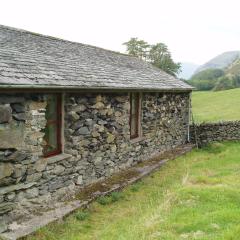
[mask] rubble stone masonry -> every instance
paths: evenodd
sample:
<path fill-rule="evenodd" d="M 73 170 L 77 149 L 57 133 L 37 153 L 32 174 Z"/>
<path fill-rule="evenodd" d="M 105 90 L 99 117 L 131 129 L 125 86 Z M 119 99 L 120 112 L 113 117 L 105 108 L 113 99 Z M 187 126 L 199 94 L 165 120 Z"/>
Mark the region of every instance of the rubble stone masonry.
<path fill-rule="evenodd" d="M 0 94 L 0 232 L 6 230 L 4 226 L 13 220 L 40 208 L 44 208 L 49 202 L 62 200 L 76 189 L 82 188 L 92 183 L 105 178 L 116 172 L 124 169 L 159 153 L 186 143 L 188 133 L 189 93 L 142 93 L 142 107 L 141 118 L 142 136 L 136 140 L 130 140 L 130 129 L 129 125 L 130 105 L 128 93 L 65 93 L 63 97 L 63 127 L 62 131 L 63 153 L 52 157 L 46 158 L 42 157 L 44 130 L 46 123 L 45 115 L 46 107 L 46 94 Z"/>

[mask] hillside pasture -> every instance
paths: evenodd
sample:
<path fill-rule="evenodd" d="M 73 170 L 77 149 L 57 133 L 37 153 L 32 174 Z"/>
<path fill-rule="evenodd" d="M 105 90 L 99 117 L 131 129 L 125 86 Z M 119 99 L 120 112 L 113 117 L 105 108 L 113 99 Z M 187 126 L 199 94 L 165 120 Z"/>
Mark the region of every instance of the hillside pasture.
<path fill-rule="evenodd" d="M 195 122 L 199 123 L 204 122 L 216 122 L 225 121 L 240 120 L 240 88 L 229 90 L 215 92 L 211 91 L 197 91 L 192 93 L 192 110 Z"/>

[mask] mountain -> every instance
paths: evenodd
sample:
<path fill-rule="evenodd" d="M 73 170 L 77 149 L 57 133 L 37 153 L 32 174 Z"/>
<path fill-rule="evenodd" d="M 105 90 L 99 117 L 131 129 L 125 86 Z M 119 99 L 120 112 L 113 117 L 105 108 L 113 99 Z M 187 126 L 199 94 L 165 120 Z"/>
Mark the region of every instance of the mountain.
<path fill-rule="evenodd" d="M 181 73 L 179 73 L 178 77 L 181 78 L 185 79 L 189 79 L 193 74 L 199 66 L 199 65 L 192 63 L 186 62 L 182 62 L 181 65 L 181 71 L 182 69 Z"/>
<path fill-rule="evenodd" d="M 240 75 L 240 58 L 239 58 L 236 60 L 231 64 L 227 67 L 225 71 L 227 75 Z"/>
<path fill-rule="evenodd" d="M 214 58 L 205 64 L 199 67 L 198 69 L 188 82 L 198 90 L 213 90 L 217 91 L 235 88 L 240 88 L 240 51 L 233 51 L 231 52 L 227 52 L 220 55 Z"/>
<path fill-rule="evenodd" d="M 225 52 L 215 57 L 206 63 L 200 66 L 195 72 L 196 73 L 197 73 L 204 70 L 209 69 L 224 69 L 230 65 L 236 60 L 239 58 L 240 58 L 240 51 L 228 51 L 230 52 Z"/>

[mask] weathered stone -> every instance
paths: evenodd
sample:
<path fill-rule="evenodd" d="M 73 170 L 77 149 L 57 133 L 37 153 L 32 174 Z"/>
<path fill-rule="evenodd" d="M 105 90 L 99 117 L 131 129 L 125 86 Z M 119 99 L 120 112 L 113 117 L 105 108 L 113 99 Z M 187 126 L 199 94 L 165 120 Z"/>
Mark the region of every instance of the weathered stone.
<path fill-rule="evenodd" d="M 11 121 L 8 125 L 8 127 L 3 129 L 0 129 L 0 149 L 17 148 L 21 148 L 24 144 L 24 140 L 23 142 L 24 136 L 24 124 L 23 126 L 20 122 L 19 124 L 13 123 L 16 121 Z"/>
<path fill-rule="evenodd" d="M 107 138 L 107 143 L 111 143 L 115 140 L 115 136 L 111 134 L 109 134 Z"/>
<path fill-rule="evenodd" d="M 8 225 L 5 223 L 1 222 L 0 225 L 0 233 L 2 233 L 8 230 Z M 3 240 L 4 240 L 4 239 L 3 238 Z"/>
<path fill-rule="evenodd" d="M 6 177 L 2 179 L 0 179 L 0 187 L 7 186 L 11 185 L 16 183 L 16 179 L 15 179 L 11 177 Z"/>
<path fill-rule="evenodd" d="M 7 157 L 8 157 L 16 151 L 12 149 L 8 149 L 4 151 L 4 156 Z"/>
<path fill-rule="evenodd" d="M 7 213 L 13 210 L 14 208 L 15 203 L 14 205 L 14 203 L 6 202 L 5 203 L 1 203 L 0 206 L 0 215 Z"/>
<path fill-rule="evenodd" d="M 14 170 L 14 168 L 12 164 L 8 163 L 3 163 L 1 164 L 0 165 L 0 179 L 1 179 L 11 176 Z"/>
<path fill-rule="evenodd" d="M 5 123 L 9 123 L 12 119 L 12 111 L 10 106 L 8 105 L 10 104 L 5 104 L 7 105 L 0 105 L 0 124 Z"/>
<path fill-rule="evenodd" d="M 55 163 L 69 159 L 71 159 L 72 156 L 69 154 L 63 153 L 65 154 L 61 154 L 51 157 L 52 158 L 47 158 L 48 165 L 49 164 L 55 164 Z"/>
<path fill-rule="evenodd" d="M 79 116 L 76 112 L 72 111 L 68 113 L 68 115 L 71 121 L 75 121 L 79 120 L 80 117 Z"/>
<path fill-rule="evenodd" d="M 93 131 L 92 134 L 93 137 L 95 138 L 100 136 L 99 132 L 95 131 Z"/>
<path fill-rule="evenodd" d="M 96 165 L 101 163 L 102 161 L 102 157 L 96 157 L 94 160 L 94 164 L 96 164 Z"/>
<path fill-rule="evenodd" d="M 106 125 L 108 122 L 107 121 L 99 120 L 98 123 L 100 125 Z"/>
<path fill-rule="evenodd" d="M 115 117 L 119 117 L 123 115 L 122 114 L 120 111 L 116 111 L 115 113 Z"/>
<path fill-rule="evenodd" d="M 27 189 L 25 193 L 25 197 L 28 199 L 34 198 L 38 196 L 39 195 L 39 191 L 38 188 L 30 188 L 32 189 Z"/>
<path fill-rule="evenodd" d="M 55 181 L 57 182 L 51 182 L 51 184 L 49 186 L 49 191 L 52 192 L 56 190 L 65 186 L 66 185 L 62 182 Z"/>
<path fill-rule="evenodd" d="M 111 152 L 115 153 L 117 149 L 116 145 L 112 145 L 111 148 Z"/>
<path fill-rule="evenodd" d="M 62 174 L 60 173 L 64 172 L 65 169 L 66 168 L 61 165 L 56 165 L 53 170 L 53 173 L 57 175 Z"/>
<path fill-rule="evenodd" d="M 86 135 L 90 134 L 90 132 L 88 128 L 86 127 L 82 127 L 78 129 L 75 133 L 75 135 Z"/>
<path fill-rule="evenodd" d="M 0 161 L 3 161 L 5 158 L 5 152 L 4 151 L 0 151 Z"/>
<path fill-rule="evenodd" d="M 103 100 L 102 94 L 101 96 L 100 94 L 96 96 L 96 102 L 102 102 Z"/>
<path fill-rule="evenodd" d="M 103 109 L 99 110 L 99 112 L 100 114 L 105 116 L 106 114 L 107 116 L 108 110 L 109 109 Z"/>
<path fill-rule="evenodd" d="M 83 183 L 83 176 L 81 175 L 79 176 L 78 177 L 76 183 L 78 185 L 82 185 Z"/>
<path fill-rule="evenodd" d="M 13 192 L 9 194 L 6 196 L 7 201 L 8 200 L 9 201 L 13 201 L 14 200 L 16 196 L 15 192 Z"/>
<path fill-rule="evenodd" d="M 118 96 L 114 98 L 119 102 L 122 103 L 126 102 L 127 99 L 126 96 Z"/>
<path fill-rule="evenodd" d="M 103 133 L 105 129 L 103 125 L 101 125 L 95 124 L 94 127 L 97 131 L 101 133 L 102 131 Z"/>
<path fill-rule="evenodd" d="M 23 165 L 19 164 L 15 165 L 14 166 L 14 172 L 13 177 L 15 178 L 19 178 L 25 175 L 27 167 Z"/>
<path fill-rule="evenodd" d="M 109 109 L 107 109 L 107 115 L 110 116 L 113 114 L 113 109 L 111 108 Z"/>
<path fill-rule="evenodd" d="M 18 103 L 13 103 L 15 104 L 11 104 L 11 107 L 13 111 L 17 113 L 21 113 L 25 112 L 25 108 L 24 104 Z"/>
<path fill-rule="evenodd" d="M 15 202 L 22 202 L 25 198 L 25 193 L 23 191 L 19 191 L 21 192 L 17 193 L 15 200 Z"/>
<path fill-rule="evenodd" d="M 26 114 L 24 113 L 15 113 L 17 114 L 13 114 L 13 118 L 18 121 L 25 121 L 26 119 Z"/>
<path fill-rule="evenodd" d="M 85 122 L 86 120 L 85 124 L 90 128 L 92 128 L 92 127 L 96 122 L 91 119 L 86 119 Z"/>
<path fill-rule="evenodd" d="M 79 142 L 80 147 L 81 146 L 88 146 L 90 143 L 90 141 L 86 139 L 85 139 Z"/>
<path fill-rule="evenodd" d="M 48 159 L 47 158 L 43 158 L 38 160 L 37 159 L 36 163 L 35 163 L 33 168 L 38 172 L 41 172 L 45 170 L 48 162 Z"/>
<path fill-rule="evenodd" d="M 75 108 L 74 106 L 74 111 L 76 111 L 78 113 L 84 112 L 87 108 L 86 107 L 84 104 L 81 104 L 77 105 Z"/>
<path fill-rule="evenodd" d="M 101 109 L 105 107 L 105 105 L 101 102 L 97 102 L 96 104 L 92 106 L 92 108 L 99 109 Z"/>
<path fill-rule="evenodd" d="M 79 120 L 75 122 L 74 123 L 71 127 L 73 130 L 76 130 L 82 127 L 83 126 L 83 122 L 80 120 Z"/>
<path fill-rule="evenodd" d="M 45 109 L 47 104 L 47 102 L 45 101 L 31 101 L 29 104 L 29 109 L 32 110 L 36 110 Z"/>
<path fill-rule="evenodd" d="M 6 162 L 21 162 L 27 158 L 28 156 L 28 154 L 26 152 L 22 151 L 16 151 L 7 157 L 5 159 Z"/>
<path fill-rule="evenodd" d="M 28 175 L 26 179 L 26 182 L 36 182 L 41 179 L 42 175 L 42 173 L 33 173 L 35 174 Z"/>

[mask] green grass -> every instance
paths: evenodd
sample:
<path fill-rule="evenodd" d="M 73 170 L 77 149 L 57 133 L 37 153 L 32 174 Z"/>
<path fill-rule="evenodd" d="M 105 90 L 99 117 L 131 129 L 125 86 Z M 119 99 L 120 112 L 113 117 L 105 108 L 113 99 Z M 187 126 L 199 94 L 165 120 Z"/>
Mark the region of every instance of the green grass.
<path fill-rule="evenodd" d="M 228 120 L 240 120 L 240 88 L 236 89 L 214 92 L 210 91 L 206 92 L 193 92 L 192 97 L 192 103 L 194 118 L 195 122 L 216 122 Z"/>
<path fill-rule="evenodd" d="M 120 240 L 150 240 L 154 239 L 167 240 L 189 239 L 212 240 L 238 240 L 240 235 L 240 160 L 239 156 L 240 148 L 240 143 L 234 142 L 217 143 L 200 150 L 195 150 L 185 156 L 181 157 L 169 162 L 158 171 L 139 182 L 125 189 L 121 194 L 115 193 L 107 197 L 108 199 L 107 204 L 102 205 L 99 200 L 90 205 L 86 215 L 82 209 L 58 223 L 55 223 L 41 229 L 33 236 L 26 238 L 30 240 Z"/>

